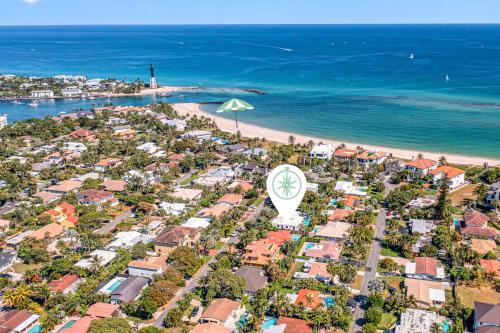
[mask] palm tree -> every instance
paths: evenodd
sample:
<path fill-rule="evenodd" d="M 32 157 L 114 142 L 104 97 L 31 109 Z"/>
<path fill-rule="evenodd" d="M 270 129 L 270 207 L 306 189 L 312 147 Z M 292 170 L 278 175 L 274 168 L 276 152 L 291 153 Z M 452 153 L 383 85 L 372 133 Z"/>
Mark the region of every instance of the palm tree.
<path fill-rule="evenodd" d="M 291 134 L 288 138 L 288 141 L 289 145 L 294 145 L 296 140 L 294 136 L 292 135 Z"/>
<path fill-rule="evenodd" d="M 431 327 L 431 333 L 441 333 L 442 331 L 441 325 L 438 323 L 433 323 Z"/>
<path fill-rule="evenodd" d="M 423 159 L 423 155 L 424 154 L 420 153 L 417 155 L 417 159 Z"/>
<path fill-rule="evenodd" d="M 368 290 L 372 293 L 381 293 L 385 290 L 386 286 L 386 284 L 385 280 L 377 279 L 372 279 L 374 280 L 370 280 L 368 284 Z"/>
<path fill-rule="evenodd" d="M 481 183 L 474 189 L 473 194 L 475 194 L 477 198 L 477 199 L 479 202 L 483 202 L 487 195 L 488 189 L 488 187 L 483 183 Z"/>
<path fill-rule="evenodd" d="M 447 163 L 446 157 L 445 156 L 441 156 L 439 159 L 439 164 L 442 166 L 446 165 Z"/>
<path fill-rule="evenodd" d="M 27 284 L 22 284 L 17 287 L 18 288 L 7 290 L 3 296 L 3 303 L 9 307 L 13 307 L 17 308 L 25 306 L 28 301 L 32 295 L 32 291 Z"/>

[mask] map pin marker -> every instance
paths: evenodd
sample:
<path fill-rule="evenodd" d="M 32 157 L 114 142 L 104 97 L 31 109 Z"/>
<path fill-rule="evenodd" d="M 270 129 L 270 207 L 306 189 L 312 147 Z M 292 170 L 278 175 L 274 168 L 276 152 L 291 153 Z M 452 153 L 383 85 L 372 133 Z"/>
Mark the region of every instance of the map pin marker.
<path fill-rule="evenodd" d="M 306 190 L 306 184 L 307 184 L 305 176 L 300 169 L 292 165 L 285 164 L 277 167 L 270 172 L 267 179 L 267 190 L 270 197 L 280 216 L 287 218 L 293 216 L 302 200 Z"/>

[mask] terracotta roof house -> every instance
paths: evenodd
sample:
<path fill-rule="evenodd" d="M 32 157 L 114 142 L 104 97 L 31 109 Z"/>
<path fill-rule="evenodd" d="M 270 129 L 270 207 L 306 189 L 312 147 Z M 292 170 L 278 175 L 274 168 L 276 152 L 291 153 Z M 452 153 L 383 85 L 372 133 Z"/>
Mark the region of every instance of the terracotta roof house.
<path fill-rule="evenodd" d="M 471 239 L 471 248 L 475 251 L 481 254 L 485 254 L 491 251 L 495 251 L 497 247 L 497 246 L 496 242 L 492 240 L 478 239 Z"/>
<path fill-rule="evenodd" d="M 113 193 L 107 191 L 101 190 L 91 189 L 87 189 L 77 193 L 78 203 L 82 205 L 95 205 L 99 207 L 108 202 L 111 202 L 117 205 L 118 201 L 114 197 Z"/>
<path fill-rule="evenodd" d="M 117 315 L 119 311 L 119 305 L 107 303 L 99 302 L 98 303 L 92 304 L 88 309 L 86 313 L 86 315 L 94 318 L 107 318 L 112 317 Z"/>
<path fill-rule="evenodd" d="M 500 233 L 497 229 L 487 226 L 488 221 L 488 217 L 485 215 L 475 210 L 469 210 L 464 213 L 464 223 L 465 227 L 461 228 L 460 231 L 464 237 L 469 238 L 474 238 L 474 237 L 493 240 L 497 239 Z"/>
<path fill-rule="evenodd" d="M 101 160 L 94 164 L 94 169 L 99 172 L 105 172 L 113 168 L 118 166 L 122 163 L 122 159 L 118 158 L 104 158 L 106 159 L 101 159 Z"/>
<path fill-rule="evenodd" d="M 426 175 L 432 170 L 437 168 L 438 164 L 437 162 L 429 159 L 421 158 L 423 159 L 416 159 L 406 164 L 406 169 L 411 171 L 415 177 L 421 177 Z"/>
<path fill-rule="evenodd" d="M 75 138 L 86 140 L 90 140 L 88 141 L 95 139 L 95 132 L 90 130 L 84 129 L 79 129 L 70 133 L 70 137 L 71 135 L 74 139 Z"/>
<path fill-rule="evenodd" d="M 28 332 L 38 324 L 39 316 L 30 312 L 27 310 L 11 310 L 4 312 L 0 312 L 0 333 L 5 333 Z"/>
<path fill-rule="evenodd" d="M 298 293 L 296 300 L 295 298 L 295 303 L 296 305 L 300 305 L 306 308 L 311 310 L 321 306 L 323 305 L 323 302 L 320 296 L 320 291 L 307 289 L 300 289 Z"/>
<path fill-rule="evenodd" d="M 256 293 L 259 290 L 263 288 L 267 283 L 267 278 L 264 272 L 261 268 L 249 266 L 241 266 L 235 273 L 236 276 L 242 277 L 245 281 L 246 285 L 245 292 L 252 295 Z"/>
<path fill-rule="evenodd" d="M 89 329 L 91 323 L 95 318 L 89 316 L 85 316 L 85 317 L 80 318 L 69 327 L 65 329 L 64 328 L 64 333 L 87 333 Z"/>
<path fill-rule="evenodd" d="M 265 266 L 278 259 L 280 255 L 280 248 L 274 243 L 270 242 L 266 239 L 259 240 L 255 240 L 250 243 L 244 248 L 244 252 L 242 256 L 242 264 L 246 265 L 257 266 Z"/>
<path fill-rule="evenodd" d="M 49 239 L 53 239 L 63 233 L 65 229 L 60 225 L 56 223 L 53 223 L 46 225 L 36 230 L 27 237 L 34 238 L 40 240 Z"/>
<path fill-rule="evenodd" d="M 352 209 L 354 208 L 362 202 L 362 198 L 359 196 L 348 194 L 348 196 L 347 194 L 343 203 L 345 207 L 348 207 Z"/>
<path fill-rule="evenodd" d="M 348 216 L 354 213 L 354 211 L 346 209 L 343 209 L 337 208 L 333 213 L 328 216 L 328 220 L 331 221 L 345 221 Z"/>
<path fill-rule="evenodd" d="M 346 160 L 353 157 L 357 154 L 357 151 L 352 149 L 340 148 L 342 149 L 338 149 L 334 152 L 334 156 L 336 159 L 345 160 Z"/>
<path fill-rule="evenodd" d="M 364 167 L 367 168 L 373 165 L 376 165 L 381 164 L 384 162 L 388 155 L 386 152 L 380 151 L 365 151 L 357 155 L 357 159 L 359 164 Z"/>
<path fill-rule="evenodd" d="M 67 202 L 63 202 L 55 207 L 43 213 L 42 215 L 46 215 L 50 216 L 51 220 L 55 222 L 60 224 L 66 228 L 70 228 L 75 226 L 78 222 L 78 218 L 75 214 L 75 207 Z"/>
<path fill-rule="evenodd" d="M 180 188 L 176 188 L 173 193 L 170 193 L 170 196 L 183 200 L 190 202 L 194 202 L 199 199 L 201 198 L 202 190 L 196 189 Z"/>
<path fill-rule="evenodd" d="M 438 267 L 439 261 L 433 258 L 427 257 L 416 257 L 414 262 L 410 262 L 406 263 L 405 268 L 405 273 L 407 277 L 418 279 L 441 280 L 445 278 L 444 268 L 439 266 Z"/>
<path fill-rule="evenodd" d="M 439 306 L 445 302 L 445 291 L 443 282 L 433 281 L 417 279 L 406 278 L 404 284 L 406 288 L 407 297 L 408 296 L 414 295 L 417 305 L 424 307 Z"/>
<path fill-rule="evenodd" d="M 280 247 L 286 242 L 291 240 L 292 238 L 290 231 L 286 230 L 279 230 L 277 231 L 272 231 L 268 232 L 267 237 L 265 238 L 268 242 L 273 243 Z"/>
<path fill-rule="evenodd" d="M 474 333 L 500 333 L 500 304 L 492 304 L 480 302 L 475 301 L 474 304 Z"/>
<path fill-rule="evenodd" d="M 230 209 L 231 207 L 227 205 L 223 204 L 217 204 L 209 207 L 205 207 L 198 211 L 197 215 L 203 217 L 208 217 L 212 216 L 217 218 L 218 217 L 219 217 Z"/>
<path fill-rule="evenodd" d="M 133 260 L 129 262 L 128 267 L 128 271 L 129 275 L 136 276 L 141 276 L 146 277 L 152 279 L 156 275 L 162 274 L 166 270 L 167 266 L 166 262 L 168 258 L 167 256 L 159 256 L 157 257 L 149 257 L 142 260 Z"/>
<path fill-rule="evenodd" d="M 348 234 L 348 230 L 353 226 L 349 223 L 337 221 L 332 221 L 324 225 L 317 226 L 312 232 L 311 230 L 311 236 L 315 236 L 320 237 L 325 239 L 336 240 L 340 240 L 345 239 Z"/>
<path fill-rule="evenodd" d="M 243 181 L 235 181 L 227 187 L 228 191 L 233 192 L 239 187 L 244 194 L 254 187 L 253 186 L 252 183 Z"/>
<path fill-rule="evenodd" d="M 232 333 L 233 331 L 232 329 L 213 323 L 204 323 L 196 325 L 191 331 L 190 329 L 189 333 Z"/>
<path fill-rule="evenodd" d="M 285 325 L 285 327 L 283 333 L 312 333 L 312 327 L 304 320 L 294 318 L 286 317 L 280 317 L 278 320 L 277 325 Z"/>
<path fill-rule="evenodd" d="M 66 275 L 56 280 L 52 280 L 52 281 L 48 283 L 48 287 L 51 292 L 60 292 L 64 294 L 67 294 L 71 292 L 76 291 L 76 289 L 81 280 L 77 275 Z"/>
<path fill-rule="evenodd" d="M 440 166 L 435 169 L 429 171 L 429 173 L 432 177 L 432 181 L 434 184 L 438 184 L 447 177 L 449 187 L 453 189 L 465 183 L 465 174 L 464 170 L 457 168 L 449 166 Z"/>
<path fill-rule="evenodd" d="M 127 182 L 122 180 L 114 180 L 108 179 L 104 181 L 103 181 L 102 185 L 104 189 L 104 190 L 114 192 L 121 192 L 125 190 L 126 188 Z"/>
<path fill-rule="evenodd" d="M 82 186 L 82 182 L 78 180 L 73 180 L 72 179 L 68 180 L 62 181 L 55 185 L 49 187 L 45 189 L 45 191 L 54 193 L 59 194 L 65 194 L 73 191 L 78 189 Z"/>
<path fill-rule="evenodd" d="M 154 239 L 154 243 L 155 251 L 163 255 L 167 255 L 171 253 L 177 246 L 186 246 L 193 247 L 199 238 L 200 236 L 200 230 L 198 229 L 185 227 L 177 225 L 170 225 L 158 236 Z"/>
<path fill-rule="evenodd" d="M 489 219 L 488 216 L 485 215 L 475 210 L 469 210 L 464 213 L 464 223 L 466 227 L 482 227 L 480 228 L 486 227 Z"/>
<path fill-rule="evenodd" d="M 44 204 L 48 204 L 57 200 L 61 197 L 61 194 L 57 193 L 50 192 L 44 191 L 39 191 L 41 192 L 37 192 L 34 196 L 39 198 L 42 199 L 42 200 Z"/>
<path fill-rule="evenodd" d="M 230 206 L 239 205 L 243 199 L 243 196 L 239 194 L 232 193 L 228 193 L 223 196 L 217 201 L 220 204 L 225 204 Z"/>
<path fill-rule="evenodd" d="M 312 247 L 306 248 L 305 255 L 306 256 L 322 261 L 334 261 L 339 259 L 340 257 L 341 248 L 340 244 L 334 241 L 320 240 L 319 244 L 309 243 L 310 244 L 314 244 Z"/>
<path fill-rule="evenodd" d="M 328 281 L 332 279 L 332 275 L 328 272 L 327 268 L 328 264 L 327 263 L 313 262 L 312 262 L 309 269 L 308 274 L 312 276 L 321 281 Z"/>
<path fill-rule="evenodd" d="M 200 323 L 212 323 L 220 325 L 229 328 L 234 329 L 236 328 L 236 324 L 239 319 L 244 312 L 244 308 L 241 307 L 241 302 L 232 300 L 225 298 L 215 298 L 208 306 L 202 314 L 200 318 Z"/>
<path fill-rule="evenodd" d="M 490 273 L 495 274 L 496 277 L 500 277 L 500 261 L 491 259 L 489 260 L 481 259 L 479 262 L 481 267 L 483 267 L 486 273 Z"/>

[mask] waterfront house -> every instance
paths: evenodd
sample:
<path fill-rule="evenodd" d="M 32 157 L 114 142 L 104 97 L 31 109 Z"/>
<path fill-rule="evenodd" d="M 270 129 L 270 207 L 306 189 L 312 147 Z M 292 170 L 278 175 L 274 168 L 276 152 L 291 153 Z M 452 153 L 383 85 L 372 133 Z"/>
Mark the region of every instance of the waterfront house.
<path fill-rule="evenodd" d="M 342 149 L 337 149 L 334 153 L 334 155 L 335 159 L 340 160 L 348 160 L 354 157 L 358 152 L 355 150 L 351 149 L 341 148 Z"/>
<path fill-rule="evenodd" d="M 492 184 L 490 190 L 489 190 L 485 199 L 485 203 L 490 206 L 494 205 L 493 204 L 493 201 L 498 200 L 500 200 L 500 182 L 497 182 Z"/>
<path fill-rule="evenodd" d="M 386 152 L 378 151 L 363 151 L 363 152 L 357 155 L 357 160 L 360 165 L 364 168 L 366 169 L 372 166 L 373 165 L 378 165 L 383 163 L 386 159 L 388 154 Z"/>
<path fill-rule="evenodd" d="M 0 312 L 0 332 L 11 333 L 26 333 L 37 332 L 36 327 L 39 323 L 39 315 L 34 314 L 28 310 L 22 309 L 24 310 L 12 310 Z"/>
<path fill-rule="evenodd" d="M 432 177 L 432 181 L 437 187 L 444 179 L 448 179 L 448 186 L 452 189 L 456 188 L 465 183 L 465 174 L 464 170 L 457 168 L 449 166 L 440 166 L 435 169 L 429 171 L 429 173 Z"/>
<path fill-rule="evenodd" d="M 212 301 L 205 310 L 200 318 L 200 323 L 212 323 L 229 328 L 235 330 L 237 326 L 238 321 L 245 311 L 243 307 L 241 306 L 241 302 L 232 300 L 225 298 L 217 298 L 212 300 Z"/>
<path fill-rule="evenodd" d="M 410 278 L 418 279 L 435 280 L 441 280 L 445 279 L 445 275 L 444 268 L 439 265 L 439 261 L 435 259 L 428 257 L 416 257 L 414 262 L 407 262 L 405 266 L 405 275 Z"/>
<path fill-rule="evenodd" d="M 61 89 L 61 93 L 63 97 L 70 98 L 76 98 L 81 97 L 83 93 L 81 89 L 79 87 L 75 86 L 69 86 Z"/>
<path fill-rule="evenodd" d="M 482 302 L 474 301 L 474 333 L 496 333 L 500 332 L 500 304 L 491 304 Z"/>
<path fill-rule="evenodd" d="M 183 246 L 194 247 L 200 236 L 200 230 L 198 229 L 189 228 L 178 225 L 170 225 L 158 236 L 153 240 L 154 244 L 155 252 L 159 253 L 162 255 L 167 255 L 171 253 L 177 246 Z"/>
<path fill-rule="evenodd" d="M 33 90 L 30 95 L 32 98 L 41 99 L 49 99 L 54 98 L 54 92 L 51 90 Z"/>
<path fill-rule="evenodd" d="M 329 160 L 332 158 L 335 148 L 331 145 L 319 144 L 321 145 L 314 145 L 309 154 L 310 158 L 316 158 L 325 160 Z"/>
<path fill-rule="evenodd" d="M 432 170 L 436 169 L 438 165 L 439 164 L 435 161 L 428 159 L 423 158 L 421 159 L 415 159 L 412 161 L 406 164 L 406 169 L 412 172 L 412 178 L 420 178 L 426 175 Z"/>

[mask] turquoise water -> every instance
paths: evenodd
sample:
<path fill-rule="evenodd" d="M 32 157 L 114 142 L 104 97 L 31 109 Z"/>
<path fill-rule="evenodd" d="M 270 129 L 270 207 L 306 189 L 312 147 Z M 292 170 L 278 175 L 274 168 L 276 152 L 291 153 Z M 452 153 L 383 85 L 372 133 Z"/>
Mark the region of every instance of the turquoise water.
<path fill-rule="evenodd" d="M 278 318 L 272 317 L 266 317 L 266 318 L 262 324 L 261 327 L 263 329 L 267 329 L 271 327 L 272 326 L 276 325 L 277 321 L 278 323 Z"/>
<path fill-rule="evenodd" d="M 443 333 L 448 333 L 449 329 L 450 331 L 451 326 L 448 320 L 444 320 L 446 321 L 443 321 L 442 325 L 442 329 Z"/>
<path fill-rule="evenodd" d="M 311 222 L 309 217 L 305 217 L 303 220 L 303 224 L 307 226 L 308 226 L 312 223 Z"/>
<path fill-rule="evenodd" d="M 305 247 L 305 249 L 306 251 L 314 247 L 316 245 L 313 243 L 307 243 Z"/>
<path fill-rule="evenodd" d="M 331 199 L 329 203 L 331 206 L 332 204 L 332 206 L 337 204 L 337 199 L 333 198 L 335 199 Z"/>
<path fill-rule="evenodd" d="M 65 324 L 64 325 L 58 332 L 60 332 L 64 330 L 73 326 L 76 321 L 77 320 L 71 320 L 69 321 Z"/>
<path fill-rule="evenodd" d="M 125 280 L 126 279 L 117 279 L 114 283 L 107 288 L 108 291 L 111 292 L 112 292 L 122 284 Z"/>
<path fill-rule="evenodd" d="M 329 308 L 333 306 L 334 305 L 334 301 L 333 297 L 327 297 L 323 298 L 323 300 L 325 304 L 326 307 Z"/>
<path fill-rule="evenodd" d="M 263 26 L 132 26 L 0 27 L 0 73 L 26 75 L 85 74 L 91 78 L 108 77 L 131 80 L 139 78 L 147 81 L 149 63 L 155 64 L 159 84 L 216 87 L 254 88 L 266 91 L 267 95 L 225 93 L 211 94 L 206 93 L 188 94 L 183 98 L 177 94 L 167 101 L 220 101 L 233 96 L 242 97 L 255 105 L 255 110 L 241 114 L 240 120 L 278 129 L 321 137 L 393 147 L 500 158 L 500 60 L 500 25 L 363 25 Z M 0 112 L 8 114 L 10 120 L 53 114 L 81 107 L 88 108 L 97 101 L 42 102 L 36 110 L 28 106 L 0 103 Z M 118 104 L 142 104 L 157 100 L 148 97 L 110 100 Z M 206 109 L 212 113 L 214 106 Z M 412 52 L 415 59 L 408 59 Z"/>
<path fill-rule="evenodd" d="M 291 238 L 293 241 L 297 241 L 300 240 L 301 236 L 302 235 L 293 234 L 291 237 Z"/>
<path fill-rule="evenodd" d="M 38 333 L 42 332 L 42 327 L 41 325 L 37 325 L 35 326 L 28 331 L 28 333 Z"/>

